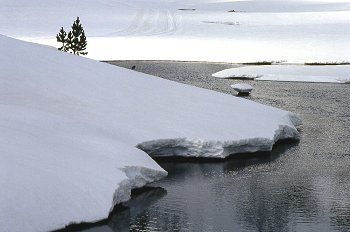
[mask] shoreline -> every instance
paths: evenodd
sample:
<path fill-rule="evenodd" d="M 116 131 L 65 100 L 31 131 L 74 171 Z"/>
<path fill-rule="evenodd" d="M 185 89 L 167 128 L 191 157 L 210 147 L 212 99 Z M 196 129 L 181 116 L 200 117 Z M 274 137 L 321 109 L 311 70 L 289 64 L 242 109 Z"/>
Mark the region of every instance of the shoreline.
<path fill-rule="evenodd" d="M 235 66 L 232 64 L 193 62 L 183 62 L 179 61 L 175 62 L 163 61 L 110 61 L 109 64 L 115 65 L 130 69 L 134 64 L 136 67 L 135 71 L 144 72 L 162 78 L 213 90 L 236 96 L 237 96 L 234 90 L 230 88 L 230 83 L 243 82 L 250 83 L 256 87 L 253 91 L 252 95 L 243 97 L 257 102 L 285 109 L 302 115 L 305 123 L 300 130 L 302 137 L 300 141 L 290 143 L 286 144 L 283 140 L 276 143 L 272 151 L 278 150 L 285 146 L 292 150 L 299 149 L 300 146 L 306 146 L 303 144 L 304 136 L 314 136 L 309 134 L 313 127 L 313 114 L 310 115 L 309 102 L 303 102 L 307 105 L 296 106 L 288 102 L 294 102 L 294 98 L 299 98 L 299 93 L 304 92 L 302 99 L 306 98 L 309 91 L 314 91 L 324 93 L 326 89 L 333 87 L 339 91 L 345 88 L 346 85 L 310 83 L 304 83 L 274 82 L 270 81 L 264 82 L 260 82 L 249 80 L 219 79 L 211 76 L 211 71 L 227 66 Z M 230 156 L 226 159 L 221 160 L 195 159 L 189 159 L 183 158 L 176 159 L 162 158 L 155 161 L 158 163 L 201 163 L 205 164 L 214 163 L 225 163 L 234 160 L 247 160 L 265 157 L 270 158 L 273 160 L 275 156 L 269 152 L 263 153 L 249 153 L 247 157 L 244 153 Z M 112 214 L 107 219 L 94 223 L 82 223 L 89 228 L 102 225 L 106 225 Z M 116 215 L 122 214 L 123 210 L 117 209 L 121 206 L 117 206 Z M 69 226 L 69 228 L 58 230 L 63 232 L 67 231 L 71 231 Z M 74 225 L 79 227 L 79 224 Z"/>

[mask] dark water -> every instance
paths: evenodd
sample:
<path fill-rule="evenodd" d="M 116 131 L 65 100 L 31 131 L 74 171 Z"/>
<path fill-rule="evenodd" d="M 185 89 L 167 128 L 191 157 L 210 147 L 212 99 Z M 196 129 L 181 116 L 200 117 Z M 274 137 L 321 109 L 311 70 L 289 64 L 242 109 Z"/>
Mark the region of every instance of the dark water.
<path fill-rule="evenodd" d="M 299 114 L 305 124 L 300 129 L 302 137 L 299 143 L 290 144 L 282 143 L 275 146 L 271 154 L 236 158 L 232 158 L 221 162 L 159 162 L 161 166 L 169 172 L 169 177 L 151 185 L 163 188 L 163 191 L 151 191 L 145 199 L 140 195 L 140 199 L 132 203 L 137 210 L 130 208 L 126 216 L 114 215 L 107 225 L 94 228 L 89 231 L 288 231 L 350 231 L 350 85 L 332 84 L 293 83 L 222 80 L 211 77 L 212 73 L 235 65 L 221 64 L 167 62 L 123 62 L 115 62 L 115 64 L 129 68 L 136 66 L 136 70 L 174 80 L 235 95 L 236 93 L 230 88 L 230 84 L 241 82 L 250 83 L 254 89 L 249 99 L 288 110 Z M 150 204 L 138 204 L 139 201 L 143 202 L 151 196 Z"/>

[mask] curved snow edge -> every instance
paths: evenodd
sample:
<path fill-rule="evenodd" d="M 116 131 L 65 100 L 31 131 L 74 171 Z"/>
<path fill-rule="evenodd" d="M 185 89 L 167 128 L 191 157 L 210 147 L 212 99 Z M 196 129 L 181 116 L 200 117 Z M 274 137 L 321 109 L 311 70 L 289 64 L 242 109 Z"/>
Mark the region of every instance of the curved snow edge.
<path fill-rule="evenodd" d="M 302 121 L 295 113 L 288 112 L 286 118 L 287 122 L 276 129 L 273 138 L 249 138 L 240 140 L 222 141 L 207 141 L 199 139 L 184 138 L 162 139 L 147 141 L 138 144 L 137 148 L 141 149 L 152 157 L 171 157 L 175 156 L 188 157 L 217 158 L 225 158 L 233 154 L 242 153 L 251 153 L 261 151 L 271 151 L 275 143 L 280 140 L 287 139 L 293 139 L 298 140 L 300 139 L 300 135 L 296 127 L 302 125 Z"/>
<path fill-rule="evenodd" d="M 116 205 L 129 200 L 131 197 L 131 190 L 136 188 L 140 188 L 144 186 L 149 183 L 159 180 L 167 176 L 168 173 L 164 170 L 161 171 L 153 169 L 143 167 L 139 166 L 126 166 L 120 169 L 126 174 L 127 178 L 119 183 L 113 195 L 113 201 L 111 206 L 110 213 Z"/>
<path fill-rule="evenodd" d="M 263 75 L 245 74 L 240 75 L 232 74 L 228 74 L 225 72 L 223 72 L 227 69 L 220 71 L 216 73 L 212 74 L 213 77 L 223 79 L 236 79 L 234 78 L 241 79 L 253 80 L 263 77 Z"/>

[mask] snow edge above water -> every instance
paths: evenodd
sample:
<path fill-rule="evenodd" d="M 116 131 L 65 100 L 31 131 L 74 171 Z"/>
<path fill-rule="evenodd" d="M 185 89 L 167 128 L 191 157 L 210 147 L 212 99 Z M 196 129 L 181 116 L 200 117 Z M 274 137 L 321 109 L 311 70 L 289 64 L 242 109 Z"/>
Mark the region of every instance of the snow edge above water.
<path fill-rule="evenodd" d="M 223 141 L 207 141 L 200 139 L 183 138 L 161 139 L 146 141 L 138 144 L 136 147 L 144 151 L 152 157 L 186 157 L 190 158 L 194 157 L 199 158 L 225 158 L 233 154 L 271 151 L 275 143 L 280 140 L 288 139 L 299 140 L 300 138 L 300 134 L 296 127 L 302 125 L 302 121 L 295 113 L 288 112 L 286 117 L 287 123 L 279 126 L 275 133 L 273 138 L 260 138 L 258 137 L 239 140 Z"/>
<path fill-rule="evenodd" d="M 119 169 L 124 172 L 127 178 L 119 183 L 113 195 L 113 204 L 110 210 L 110 213 L 115 206 L 123 202 L 128 201 L 131 197 L 131 190 L 134 189 L 143 187 L 147 184 L 152 182 L 157 181 L 167 176 L 168 173 L 164 170 L 160 171 L 138 166 L 126 166 Z"/>

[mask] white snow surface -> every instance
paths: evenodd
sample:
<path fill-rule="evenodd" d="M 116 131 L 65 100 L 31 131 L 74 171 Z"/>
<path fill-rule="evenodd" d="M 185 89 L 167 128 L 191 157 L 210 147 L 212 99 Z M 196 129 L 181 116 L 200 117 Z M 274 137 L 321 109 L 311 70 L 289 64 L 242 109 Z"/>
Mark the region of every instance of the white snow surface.
<path fill-rule="evenodd" d="M 232 96 L 174 82 L 58 51 L 54 48 L 16 40 L 0 35 L 0 136 L 2 141 L 0 145 L 0 228 L 4 231 L 44 231 L 61 228 L 71 222 L 95 221 L 106 217 L 114 205 L 130 198 L 130 189 L 160 179 L 167 173 L 153 161 L 144 151 L 155 156 L 184 156 L 225 157 L 230 154 L 240 152 L 269 151 L 277 140 L 289 138 L 297 139 L 299 134 L 295 126 L 300 125 L 301 121 L 295 114 Z"/>
<path fill-rule="evenodd" d="M 213 74 L 214 77 L 223 78 L 243 78 L 259 80 L 279 81 L 298 82 L 308 82 L 331 83 L 350 83 L 350 65 L 283 65 L 263 65 L 259 66 L 247 66 L 243 67 L 226 69 Z"/>
<path fill-rule="evenodd" d="M 254 88 L 250 85 L 245 83 L 241 83 L 237 84 L 231 85 L 232 88 L 238 92 L 250 93 L 253 89 Z"/>
<path fill-rule="evenodd" d="M 74 20 L 79 16 L 85 29 L 88 40 L 88 57 L 100 60 L 170 60 L 230 62 L 285 61 L 293 63 L 350 61 L 350 0 L 190 0 L 62 0 L 58 1 L 52 0 L 1 0 L 0 5 L 0 33 L 10 36 L 27 40 L 59 47 L 55 37 L 62 25 L 68 31 Z M 177 10 L 179 9 L 196 9 L 194 10 Z M 237 12 L 227 12 L 233 9 Z"/>

